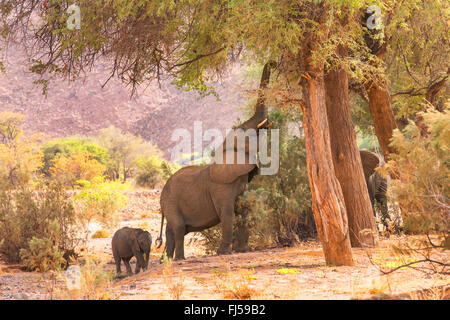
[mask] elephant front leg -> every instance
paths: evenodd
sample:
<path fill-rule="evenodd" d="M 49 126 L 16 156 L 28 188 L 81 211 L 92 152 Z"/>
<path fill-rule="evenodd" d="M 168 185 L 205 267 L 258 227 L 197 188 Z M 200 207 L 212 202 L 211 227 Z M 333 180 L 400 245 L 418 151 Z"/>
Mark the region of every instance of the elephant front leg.
<path fill-rule="evenodd" d="M 144 265 L 144 258 L 142 253 L 140 252 L 134 252 L 134 256 L 136 257 L 136 261 L 135 274 L 137 274 L 141 271 L 140 270 Z"/>
<path fill-rule="evenodd" d="M 223 209 L 220 219 L 221 218 L 222 241 L 217 252 L 218 255 L 227 254 L 231 254 L 231 248 L 233 232 L 233 228 L 234 212 L 233 207 L 228 206 Z"/>
<path fill-rule="evenodd" d="M 249 237 L 249 232 L 247 220 L 247 212 L 245 209 L 238 214 L 235 212 L 235 220 L 233 228 L 233 241 L 232 250 L 236 252 L 246 252 L 251 250 L 248 245 Z"/>
<path fill-rule="evenodd" d="M 127 270 L 127 274 L 130 275 L 132 274 L 132 270 L 130 264 L 130 259 L 132 258 L 122 258 L 123 261 L 125 265 Z"/>
<path fill-rule="evenodd" d="M 119 275 L 121 274 L 121 259 L 117 252 L 113 251 L 113 256 L 115 261 L 116 267 L 116 274 Z"/>
<path fill-rule="evenodd" d="M 138 252 L 136 255 L 136 268 L 134 269 L 134 273 L 137 274 L 141 271 L 141 269 L 144 265 L 144 258 L 142 254 L 143 253 Z"/>

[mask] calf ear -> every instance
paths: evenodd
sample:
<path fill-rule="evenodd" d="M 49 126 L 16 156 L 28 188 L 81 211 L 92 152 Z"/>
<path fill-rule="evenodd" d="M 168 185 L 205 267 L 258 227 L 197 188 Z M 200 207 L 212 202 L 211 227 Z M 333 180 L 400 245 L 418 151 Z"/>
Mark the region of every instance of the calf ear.
<path fill-rule="evenodd" d="M 140 234 L 136 231 L 133 231 L 131 235 L 131 245 L 132 249 L 134 252 L 138 252 L 141 251 L 140 246 L 138 242 L 138 234 Z"/>
<path fill-rule="evenodd" d="M 150 250 L 151 244 L 151 236 L 149 232 L 147 231 L 143 231 L 138 234 L 137 239 L 139 241 L 137 241 L 140 248 L 140 251 L 145 252 L 148 250 Z"/>

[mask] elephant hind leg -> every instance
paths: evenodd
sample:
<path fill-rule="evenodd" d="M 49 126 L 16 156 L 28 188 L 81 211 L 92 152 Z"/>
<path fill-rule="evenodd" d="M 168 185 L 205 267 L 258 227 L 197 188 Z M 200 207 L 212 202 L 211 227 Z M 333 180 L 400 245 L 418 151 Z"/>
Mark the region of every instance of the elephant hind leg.
<path fill-rule="evenodd" d="M 121 259 L 117 252 L 113 251 L 113 256 L 115 261 L 116 267 L 116 272 L 117 274 L 121 274 Z"/>
<path fill-rule="evenodd" d="M 175 260 L 181 260 L 185 259 L 184 254 L 184 238 L 186 231 L 186 227 L 185 229 L 184 223 L 181 223 L 176 225 L 173 229 L 174 238 L 175 242 Z"/>
<path fill-rule="evenodd" d="M 175 240 L 173 232 L 170 226 L 168 224 L 166 227 L 166 240 L 165 253 L 167 258 L 169 259 L 173 259 L 173 257 L 175 249 Z"/>
<path fill-rule="evenodd" d="M 184 237 L 186 232 L 186 228 L 182 214 L 174 208 L 166 208 L 165 214 L 167 219 L 166 234 L 166 253 L 168 258 L 172 258 L 175 254 L 174 260 L 179 260 L 184 259 Z"/>

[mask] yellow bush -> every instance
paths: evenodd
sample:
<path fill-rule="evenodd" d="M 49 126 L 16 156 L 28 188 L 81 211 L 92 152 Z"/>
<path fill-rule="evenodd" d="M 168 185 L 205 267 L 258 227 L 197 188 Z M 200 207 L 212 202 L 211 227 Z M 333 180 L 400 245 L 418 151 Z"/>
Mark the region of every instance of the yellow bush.
<path fill-rule="evenodd" d="M 282 269 L 277 269 L 276 272 L 280 274 L 298 274 L 299 272 L 299 270 L 295 268 L 280 268 Z"/>
<path fill-rule="evenodd" d="M 109 232 L 108 232 L 104 230 L 99 230 L 95 232 L 92 236 L 93 239 L 100 238 L 108 238 L 110 236 Z"/>
<path fill-rule="evenodd" d="M 0 112 L 0 179 L 7 181 L 12 185 L 17 185 L 29 182 L 33 175 L 41 168 L 42 164 L 43 155 L 38 146 L 38 142 L 41 138 L 41 134 L 35 134 L 28 136 L 22 135 L 21 125 L 24 119 L 24 115 L 18 113 L 6 112 Z"/>
<path fill-rule="evenodd" d="M 98 176 L 102 176 L 106 169 L 106 167 L 93 158 L 93 155 L 87 151 L 83 150 L 70 157 L 62 155 L 57 156 L 53 161 L 53 166 L 50 170 L 51 177 L 67 186 L 74 186 L 78 180 L 85 180 L 89 181 Z"/>

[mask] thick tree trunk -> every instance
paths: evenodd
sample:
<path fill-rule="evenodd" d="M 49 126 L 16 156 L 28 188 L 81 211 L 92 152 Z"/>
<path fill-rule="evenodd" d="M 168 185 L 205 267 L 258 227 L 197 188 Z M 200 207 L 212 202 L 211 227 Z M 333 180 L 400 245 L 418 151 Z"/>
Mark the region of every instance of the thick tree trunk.
<path fill-rule="evenodd" d="M 326 102 L 328 121 L 330 132 L 330 139 L 333 163 L 336 175 L 342 189 L 347 213 L 351 245 L 354 247 L 375 246 L 378 244 L 378 233 L 368 192 L 363 170 L 355 132 L 351 118 L 348 93 L 348 74 L 344 69 L 332 70 L 325 76 L 326 98 Z M 345 54 L 345 48 L 339 48 L 340 53 Z"/>
<path fill-rule="evenodd" d="M 391 137 L 392 139 L 393 130 L 397 128 L 397 124 L 395 120 L 391 104 L 391 99 L 386 82 L 383 82 L 378 84 L 372 83 L 365 85 L 369 100 L 369 108 L 373 119 L 375 130 L 379 143 L 382 152 L 386 161 L 388 160 L 389 154 L 396 152 L 393 148 L 389 146 Z"/>
<path fill-rule="evenodd" d="M 306 76 L 302 81 L 303 95 L 305 104 L 303 108 L 303 119 L 307 156 L 307 166 L 312 196 L 312 207 L 318 235 L 322 245 L 327 264 L 340 265 L 353 265 L 346 209 L 340 184 L 335 175 L 331 152 L 329 130 L 326 111 L 325 90 L 323 70 Z"/>

